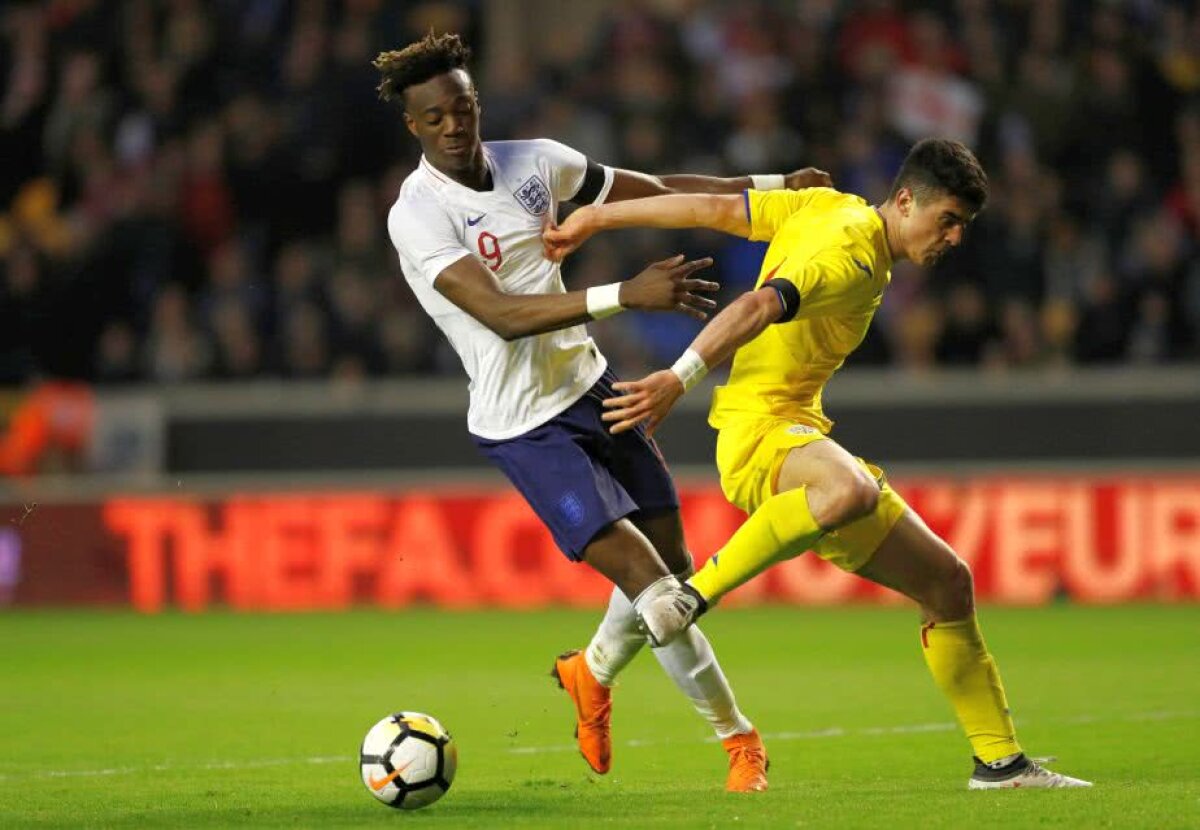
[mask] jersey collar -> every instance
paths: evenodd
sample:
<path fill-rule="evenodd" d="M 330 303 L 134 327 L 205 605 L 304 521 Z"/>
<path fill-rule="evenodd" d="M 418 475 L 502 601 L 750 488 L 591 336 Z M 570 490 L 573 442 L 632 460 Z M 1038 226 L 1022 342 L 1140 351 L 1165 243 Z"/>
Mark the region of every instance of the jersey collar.
<path fill-rule="evenodd" d="M 887 238 L 886 222 L 881 212 L 877 206 L 871 205 L 872 211 L 877 220 L 879 240 L 876 244 L 886 265 L 889 271 L 893 264 L 893 260 Z"/>
<path fill-rule="evenodd" d="M 471 195 L 477 197 L 491 194 L 497 191 L 499 183 L 496 166 L 490 149 L 484 143 L 483 148 L 484 159 L 492 178 L 493 188 L 489 191 L 477 191 L 467 187 L 450 178 L 432 165 L 423 153 L 419 165 L 431 178 L 436 186 L 440 189 Z"/>

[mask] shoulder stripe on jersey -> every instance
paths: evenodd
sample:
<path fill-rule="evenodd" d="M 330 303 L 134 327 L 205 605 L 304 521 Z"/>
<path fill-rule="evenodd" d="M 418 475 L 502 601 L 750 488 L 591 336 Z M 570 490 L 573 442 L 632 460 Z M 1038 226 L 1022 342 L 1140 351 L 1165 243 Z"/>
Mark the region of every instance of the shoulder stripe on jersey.
<path fill-rule="evenodd" d="M 752 226 L 752 218 L 749 195 L 749 188 L 743 191 L 744 202 L 746 213 L 747 222 Z"/>

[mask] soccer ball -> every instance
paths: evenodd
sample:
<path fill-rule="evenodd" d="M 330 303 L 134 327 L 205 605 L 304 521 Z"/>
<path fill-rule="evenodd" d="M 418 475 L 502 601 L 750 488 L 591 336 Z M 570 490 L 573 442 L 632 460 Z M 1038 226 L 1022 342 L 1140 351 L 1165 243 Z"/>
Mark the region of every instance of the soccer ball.
<path fill-rule="evenodd" d="M 364 784 L 376 799 L 394 808 L 417 809 L 433 803 L 445 794 L 454 779 L 457 765 L 457 748 L 450 735 L 434 717 L 416 712 L 399 712 L 382 719 L 370 729 L 363 740 L 360 753 L 361 776 Z"/>

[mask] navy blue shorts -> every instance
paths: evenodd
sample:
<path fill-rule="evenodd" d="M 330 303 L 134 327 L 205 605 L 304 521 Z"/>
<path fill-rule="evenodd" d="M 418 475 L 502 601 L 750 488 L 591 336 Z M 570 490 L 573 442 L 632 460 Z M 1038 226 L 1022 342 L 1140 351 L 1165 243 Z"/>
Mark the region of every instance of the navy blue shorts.
<path fill-rule="evenodd" d="M 549 421 L 513 439 L 493 440 L 472 436 L 483 453 L 504 472 L 550 530 L 559 548 L 573 561 L 581 561 L 585 547 L 602 529 L 633 513 L 678 510 L 679 504 L 677 492 L 658 447 L 641 427 L 613 436 L 601 419 L 603 399 L 614 396 L 612 384 L 617 378 L 608 370 L 598 382 L 576 403 Z"/>

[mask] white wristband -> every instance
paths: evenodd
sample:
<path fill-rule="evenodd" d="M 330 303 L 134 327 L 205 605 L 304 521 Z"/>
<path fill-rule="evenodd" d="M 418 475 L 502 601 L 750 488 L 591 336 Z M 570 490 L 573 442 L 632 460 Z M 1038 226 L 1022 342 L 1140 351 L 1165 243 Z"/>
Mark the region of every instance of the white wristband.
<path fill-rule="evenodd" d="M 690 348 L 671 366 L 671 371 L 675 373 L 683 385 L 685 392 L 689 391 L 701 381 L 708 371 L 708 366 L 697 352 Z"/>
<path fill-rule="evenodd" d="M 784 174 L 759 174 L 750 176 L 753 189 L 762 191 L 785 189 L 786 185 L 786 180 Z"/>
<path fill-rule="evenodd" d="M 604 285 L 591 287 L 586 290 L 586 304 L 588 314 L 594 319 L 600 319 L 614 315 L 624 310 L 619 301 L 620 283 L 611 283 Z"/>

